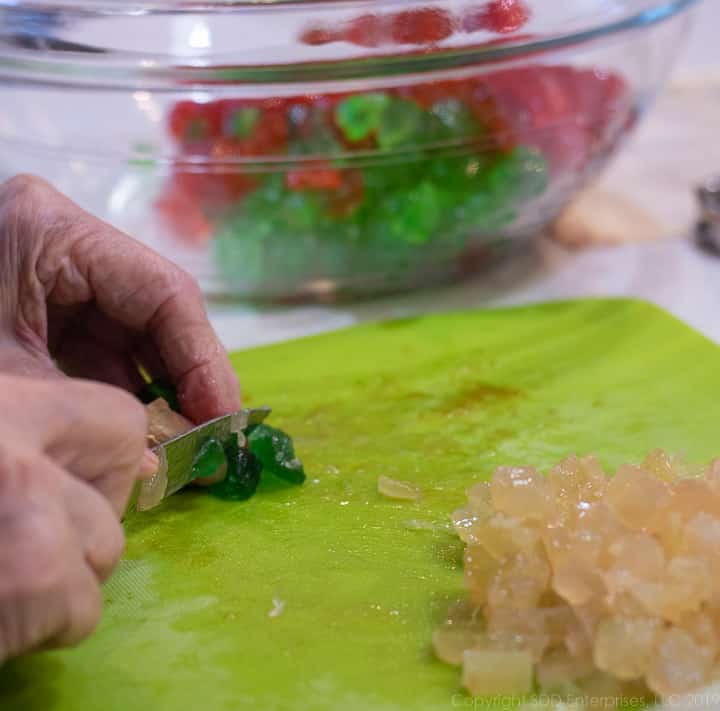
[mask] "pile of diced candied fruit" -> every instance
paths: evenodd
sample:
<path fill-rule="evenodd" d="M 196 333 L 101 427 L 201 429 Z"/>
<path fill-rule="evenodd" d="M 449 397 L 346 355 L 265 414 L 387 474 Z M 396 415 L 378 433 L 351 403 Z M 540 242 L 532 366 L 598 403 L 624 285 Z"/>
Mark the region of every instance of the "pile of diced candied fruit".
<path fill-rule="evenodd" d="M 656 449 L 640 466 L 623 465 L 609 478 L 595 457 L 569 457 L 544 476 L 532 468 L 498 467 L 490 483 L 482 482 L 469 489 L 467 505 L 453 514 L 454 525 L 465 545 L 465 580 L 470 602 L 450 612 L 447 622 L 434 633 L 434 646 L 438 658 L 463 667 L 463 684 L 472 695 L 523 694 L 538 686 L 546 692 L 576 694 L 602 688 L 606 694 L 651 693 L 661 697 L 691 691 L 716 679 L 720 673 L 720 462 L 716 460 L 703 472 L 692 472 L 681 462 Z"/>

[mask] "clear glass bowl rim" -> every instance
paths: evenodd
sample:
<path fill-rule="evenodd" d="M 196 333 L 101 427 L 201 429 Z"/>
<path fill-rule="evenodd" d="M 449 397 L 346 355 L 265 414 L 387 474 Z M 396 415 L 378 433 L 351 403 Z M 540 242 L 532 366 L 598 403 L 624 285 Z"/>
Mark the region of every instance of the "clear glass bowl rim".
<path fill-rule="evenodd" d="M 219 87 L 241 83 L 277 83 L 292 84 L 311 81 L 348 80 L 449 70 L 462 67 L 490 65 L 532 55 L 588 43 L 656 25 L 674 17 L 696 5 L 701 0 L 623 0 L 628 8 L 619 15 L 566 31 L 555 27 L 532 37 L 507 35 L 500 43 L 483 43 L 458 47 L 435 47 L 421 51 L 390 51 L 386 54 L 311 62 L 272 63 L 252 66 L 233 63 L 231 54 L 224 53 L 189 59 L 160 55 L 155 57 L 127 52 L 103 54 L 84 54 L 80 52 L 36 50 L 18 52 L 11 43 L 3 42 L 3 22 L 0 14 L 0 76 L 54 84 L 90 85 L 123 88 L 176 89 L 178 85 Z M 158 0 L 0 0 L 0 12 L 11 18 L 16 13 L 18 17 L 32 13 L 66 14 L 74 17 L 145 16 L 188 14 L 241 16 L 248 12 L 286 9 L 295 11 L 301 6 L 310 8 L 351 7 L 360 13 L 409 8 L 407 0 L 384 0 L 372 3 L 353 0 Z M 443 0 L 432 0 L 427 6 L 442 8 Z"/>

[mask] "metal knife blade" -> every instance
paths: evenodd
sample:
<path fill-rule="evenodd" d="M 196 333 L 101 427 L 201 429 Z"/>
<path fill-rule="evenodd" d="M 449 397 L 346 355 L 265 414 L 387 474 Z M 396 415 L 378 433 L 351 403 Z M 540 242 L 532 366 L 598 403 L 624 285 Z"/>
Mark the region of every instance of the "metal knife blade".
<path fill-rule="evenodd" d="M 231 433 L 236 433 L 244 445 L 244 432 L 248 426 L 261 423 L 270 412 L 270 408 L 265 407 L 253 409 L 244 409 L 231 414 L 214 419 L 190 430 L 153 448 L 160 461 L 159 469 L 151 479 L 137 483 L 126 512 L 139 511 L 146 511 L 155 507 L 163 500 L 188 484 L 192 481 L 192 464 L 201 447 L 210 439 L 225 440 Z"/>

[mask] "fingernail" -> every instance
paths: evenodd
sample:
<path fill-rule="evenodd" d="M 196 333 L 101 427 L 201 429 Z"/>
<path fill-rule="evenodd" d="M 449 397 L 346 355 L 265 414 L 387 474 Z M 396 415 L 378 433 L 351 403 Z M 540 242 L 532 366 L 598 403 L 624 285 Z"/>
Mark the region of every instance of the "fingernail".
<path fill-rule="evenodd" d="M 151 478 L 157 471 L 159 467 L 159 458 L 150 450 L 146 448 L 140 468 L 139 478 L 144 479 Z"/>

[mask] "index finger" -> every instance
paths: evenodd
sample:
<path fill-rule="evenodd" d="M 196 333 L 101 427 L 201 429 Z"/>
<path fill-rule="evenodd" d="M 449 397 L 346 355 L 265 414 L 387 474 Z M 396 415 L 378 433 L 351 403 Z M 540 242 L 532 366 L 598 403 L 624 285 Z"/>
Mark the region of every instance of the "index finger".
<path fill-rule="evenodd" d="M 137 241 L 87 213 L 43 181 L 31 178 L 23 198 L 34 217 L 32 225 L 43 230 L 44 245 L 37 258 L 36 269 L 41 282 L 49 287 L 47 299 L 56 304 L 69 305 L 94 301 L 105 314 L 136 331 L 148 334 L 155 344 L 170 376 L 178 387 L 178 394 L 183 412 L 197 423 L 240 408 L 239 384 L 226 352 L 209 322 L 199 286 L 187 273 Z"/>

